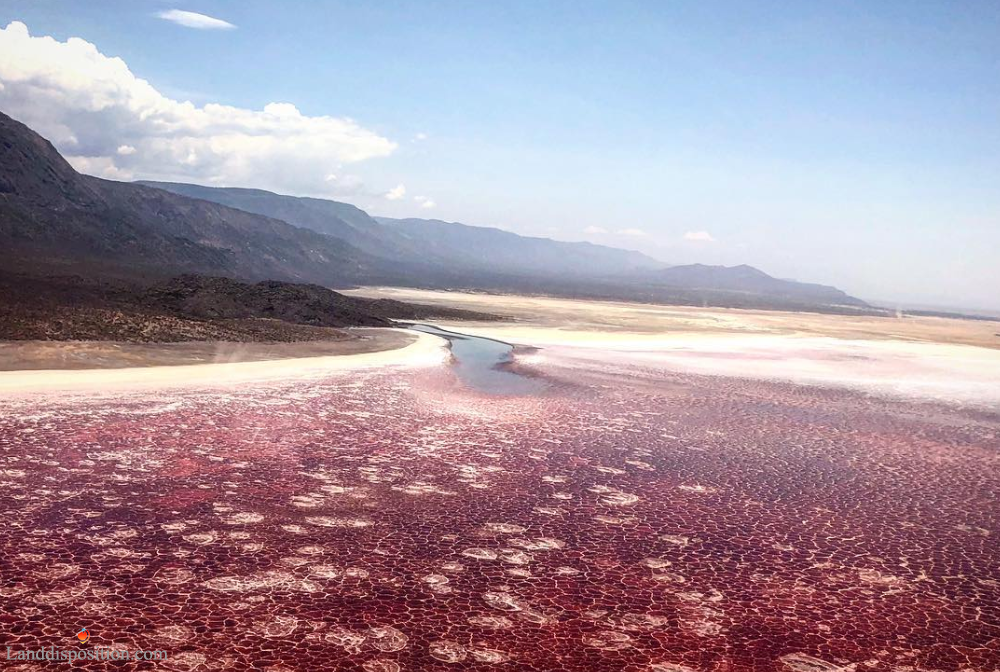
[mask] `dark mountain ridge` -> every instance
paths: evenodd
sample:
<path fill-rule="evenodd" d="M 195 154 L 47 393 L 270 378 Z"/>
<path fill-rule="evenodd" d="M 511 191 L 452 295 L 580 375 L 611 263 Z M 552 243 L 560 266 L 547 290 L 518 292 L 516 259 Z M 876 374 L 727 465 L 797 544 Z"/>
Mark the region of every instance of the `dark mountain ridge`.
<path fill-rule="evenodd" d="M 136 184 L 109 181 L 77 173 L 48 142 L 22 124 L 0 113 L 0 241 L 5 251 L 1 264 L 9 270 L 51 270 L 126 276 L 161 276 L 187 272 L 210 273 L 253 279 L 307 280 L 328 283 L 349 283 L 360 277 L 377 262 L 342 240 L 290 225 L 286 222 Z"/>

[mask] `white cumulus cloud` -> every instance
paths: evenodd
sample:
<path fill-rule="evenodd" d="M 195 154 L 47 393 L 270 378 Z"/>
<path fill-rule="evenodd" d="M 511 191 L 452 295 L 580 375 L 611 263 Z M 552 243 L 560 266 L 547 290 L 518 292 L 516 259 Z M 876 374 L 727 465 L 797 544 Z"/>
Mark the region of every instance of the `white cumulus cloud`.
<path fill-rule="evenodd" d="M 591 225 L 586 227 L 583 231 L 587 234 L 605 234 L 608 232 L 606 228 Z"/>
<path fill-rule="evenodd" d="M 270 103 L 260 111 L 218 104 L 200 106 L 167 98 L 148 82 L 135 76 L 122 59 L 103 55 L 95 45 L 77 37 L 61 42 L 52 38 L 32 36 L 22 22 L 12 22 L 0 31 L 0 108 L 51 140 L 78 170 L 115 179 L 141 178 L 256 187 L 303 195 L 334 196 L 341 188 L 358 186 L 343 178 L 329 181 L 325 177 L 338 173 L 342 165 L 391 154 L 398 145 L 348 118 L 304 115 L 291 103 Z"/>
<path fill-rule="evenodd" d="M 688 231 L 683 236 L 684 241 L 704 242 L 715 242 L 714 238 L 708 231 Z"/>
<path fill-rule="evenodd" d="M 414 201 L 420 203 L 420 207 L 427 209 L 433 208 L 437 205 L 432 199 L 426 196 L 419 195 L 414 197 Z"/>
<path fill-rule="evenodd" d="M 400 184 L 395 187 L 391 189 L 385 194 L 385 199 L 394 201 L 402 199 L 406 193 L 406 188 L 404 184 Z"/>
<path fill-rule="evenodd" d="M 235 25 L 226 21 L 206 15 L 194 12 L 176 9 L 158 12 L 157 17 L 186 27 L 203 30 L 230 30 L 236 28 Z"/>

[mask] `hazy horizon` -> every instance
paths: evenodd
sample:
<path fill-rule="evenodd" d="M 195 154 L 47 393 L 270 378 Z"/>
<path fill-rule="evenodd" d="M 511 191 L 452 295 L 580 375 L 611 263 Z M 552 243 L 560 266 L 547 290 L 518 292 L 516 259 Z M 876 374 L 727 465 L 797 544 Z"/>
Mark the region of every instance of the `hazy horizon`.
<path fill-rule="evenodd" d="M 436 218 L 562 240 L 584 240 L 643 252 L 669 263 L 750 264 L 776 277 L 833 285 L 869 301 L 1000 311 L 1000 72 L 1000 7 L 991 3 L 790 6 L 784 3 L 623 3 L 523 3 L 495 6 L 442 2 L 417 6 L 203 1 L 177 8 L 165 3 L 6 2 L 0 19 L 0 108 L 44 135 L 82 172 L 119 180 L 154 179 L 254 188 L 347 201 L 379 216 Z"/>

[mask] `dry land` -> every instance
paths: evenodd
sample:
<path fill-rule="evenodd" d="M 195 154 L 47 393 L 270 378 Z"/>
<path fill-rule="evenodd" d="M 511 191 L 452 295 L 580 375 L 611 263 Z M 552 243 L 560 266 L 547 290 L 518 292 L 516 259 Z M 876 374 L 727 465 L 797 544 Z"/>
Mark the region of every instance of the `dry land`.
<path fill-rule="evenodd" d="M 513 323 L 491 325 L 500 333 L 519 334 L 553 332 L 572 336 L 575 341 L 586 341 L 588 332 L 595 332 L 593 339 L 606 339 L 608 334 L 658 338 L 686 334 L 813 336 L 855 340 L 869 339 L 952 344 L 1000 349 L 1000 321 L 972 320 L 909 316 L 897 318 L 718 308 L 701 308 L 606 301 L 596 301 L 511 295 L 370 287 L 342 293 L 355 296 L 387 298 L 482 312 L 491 312 L 511 318 Z"/>

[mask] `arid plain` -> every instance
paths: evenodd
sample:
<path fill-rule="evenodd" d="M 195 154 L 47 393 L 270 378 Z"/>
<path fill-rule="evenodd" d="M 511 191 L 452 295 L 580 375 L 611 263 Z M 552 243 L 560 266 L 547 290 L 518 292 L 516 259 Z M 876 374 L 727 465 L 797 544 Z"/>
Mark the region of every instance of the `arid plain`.
<path fill-rule="evenodd" d="M 538 298 L 366 289 L 360 292 L 506 314 L 510 322 L 440 325 L 518 344 L 511 370 L 546 383 L 540 394 L 492 395 L 466 387 L 448 365 L 444 341 L 424 334 L 399 350 L 321 358 L 146 369 L 142 385 L 127 385 L 130 370 L 84 372 L 61 392 L 58 372 L 1 372 L 0 473 L 5 524 L 0 530 L 0 616 L 12 647 L 38 648 L 87 626 L 96 645 L 170 651 L 155 670 L 544 670 L 872 672 L 995 670 L 1000 668 L 1000 588 L 998 558 L 1000 467 L 1000 324 L 925 318 L 870 318 L 679 308 Z M 114 669 L 155 669 L 151 663 L 129 663 Z M 16 390 L 31 374 L 36 387 Z"/>

